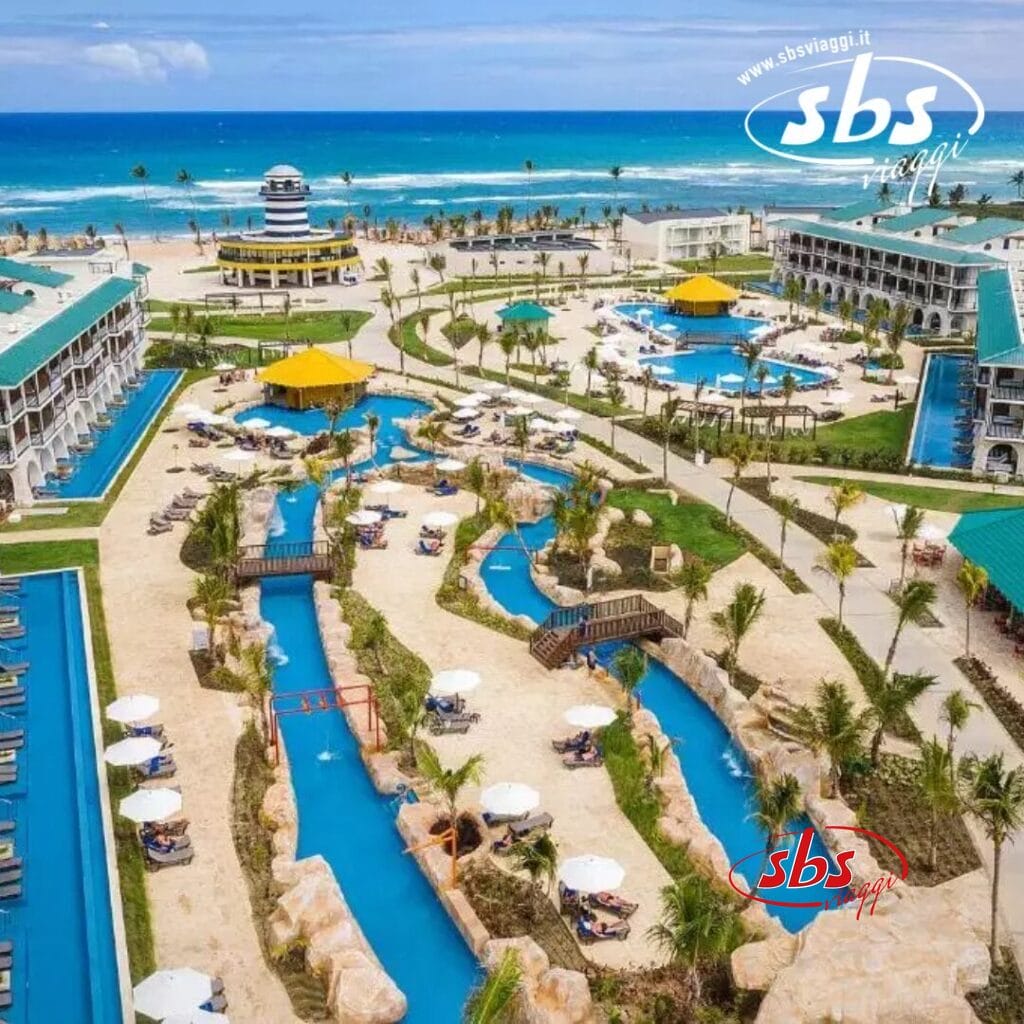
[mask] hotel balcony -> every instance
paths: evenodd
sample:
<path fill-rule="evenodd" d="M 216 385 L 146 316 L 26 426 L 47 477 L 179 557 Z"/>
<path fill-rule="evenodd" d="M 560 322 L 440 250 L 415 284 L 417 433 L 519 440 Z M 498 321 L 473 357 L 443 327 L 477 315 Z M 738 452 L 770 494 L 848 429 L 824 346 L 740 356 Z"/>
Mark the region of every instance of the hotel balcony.
<path fill-rule="evenodd" d="M 25 409 L 25 401 L 20 397 L 10 403 L 8 409 L 0 405 L 0 423 L 5 424 L 13 422 Z"/>
<path fill-rule="evenodd" d="M 55 434 L 60 427 L 66 422 L 67 416 L 65 411 L 62 411 L 55 416 L 51 422 L 37 429 L 30 429 L 29 436 L 32 446 L 41 446 L 47 443 Z"/>
<path fill-rule="evenodd" d="M 75 389 L 76 395 L 80 398 L 88 398 L 97 390 L 101 382 L 101 378 L 97 376 L 85 383 L 75 382 Z"/>
<path fill-rule="evenodd" d="M 61 386 L 60 382 L 56 380 L 52 380 L 48 385 L 37 391 L 26 391 L 24 403 L 27 408 L 35 410 L 39 409 L 48 403 L 51 397 L 61 391 Z"/>
<path fill-rule="evenodd" d="M 984 429 L 985 437 L 989 439 L 1006 440 L 1019 440 L 1024 439 L 1024 421 L 1013 417 L 997 416 L 986 422 Z"/>
<path fill-rule="evenodd" d="M 1024 403 L 1024 384 L 1018 385 L 996 385 L 991 388 L 990 393 L 990 401 L 1018 403 Z M 986 382 L 979 377 L 979 384 L 983 384 Z"/>
<path fill-rule="evenodd" d="M 89 365 L 101 351 L 101 347 L 98 341 L 88 348 L 79 353 L 73 353 L 72 358 L 73 364 L 80 367 Z"/>

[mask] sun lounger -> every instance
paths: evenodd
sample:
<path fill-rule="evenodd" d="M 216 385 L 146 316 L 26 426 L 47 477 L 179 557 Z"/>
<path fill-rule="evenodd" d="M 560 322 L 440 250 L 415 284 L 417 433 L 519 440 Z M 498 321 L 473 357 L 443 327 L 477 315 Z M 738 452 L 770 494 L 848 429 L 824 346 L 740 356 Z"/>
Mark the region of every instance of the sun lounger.
<path fill-rule="evenodd" d="M 153 536 L 162 534 L 173 531 L 173 526 L 169 523 L 163 523 L 151 522 L 147 530 L 147 534 Z"/>
<path fill-rule="evenodd" d="M 460 734 L 468 732 L 470 726 L 474 721 L 478 721 L 480 717 L 466 714 L 448 714 L 436 712 L 429 716 L 427 723 L 430 732 L 435 735 L 439 735 L 455 733 Z"/>
<path fill-rule="evenodd" d="M 23 864 L 22 858 L 18 857 L 11 857 L 0 861 L 0 871 L 18 870 L 22 868 Z"/>
<path fill-rule="evenodd" d="M 159 823 L 159 825 L 143 825 L 141 829 L 142 834 L 161 832 L 169 836 L 184 836 L 187 830 L 190 821 L 184 817 L 172 820 Z"/>
<path fill-rule="evenodd" d="M 609 892 L 601 892 L 588 895 L 588 902 L 592 908 L 605 911 L 612 914 L 621 919 L 629 918 L 638 908 L 638 903 L 628 901 Z"/>
<path fill-rule="evenodd" d="M 173 852 L 190 848 L 192 839 L 186 834 L 173 835 L 164 832 L 162 827 L 144 827 L 140 830 L 140 839 L 145 847 L 160 852 Z M 167 838 L 163 842 L 157 838 L 161 833 Z"/>
<path fill-rule="evenodd" d="M 16 764 L 0 765 L 0 785 L 5 786 L 15 784 L 18 780 L 18 770 Z"/>
<path fill-rule="evenodd" d="M 0 733 L 0 751 L 7 751 L 20 749 L 24 747 L 24 730 L 12 730 Z"/>
<path fill-rule="evenodd" d="M 25 673 L 30 668 L 30 663 L 26 661 L 7 664 L 0 664 L 0 675 L 5 675 L 9 674 L 19 676 Z"/>
<path fill-rule="evenodd" d="M 195 853 L 191 847 L 179 850 L 163 852 L 146 845 L 143 848 L 147 871 L 157 871 L 166 866 L 187 865 L 194 859 Z"/>
<path fill-rule="evenodd" d="M 586 767 L 599 767 L 603 765 L 603 757 L 599 749 L 592 748 L 588 751 L 576 752 L 566 755 L 562 760 L 563 765 L 570 769 L 574 769 Z"/>
<path fill-rule="evenodd" d="M 485 811 L 481 815 L 485 823 L 490 827 L 495 827 L 525 820 L 528 816 L 529 812 L 525 812 L 513 815 L 507 814 L 494 814 Z"/>
<path fill-rule="evenodd" d="M 442 554 L 443 550 L 443 540 L 419 538 L 416 551 L 419 554 L 429 556 L 438 556 Z"/>
<path fill-rule="evenodd" d="M 183 521 L 189 519 L 191 514 L 189 510 L 182 509 L 169 506 L 160 514 L 164 517 L 171 520 Z"/>
<path fill-rule="evenodd" d="M 14 884 L 14 885 L 0 887 L 0 900 L 17 899 L 22 895 L 21 885 Z"/>
<path fill-rule="evenodd" d="M 0 835 L 5 835 L 14 831 L 16 827 L 16 822 L 12 820 L 0 820 Z"/>
<path fill-rule="evenodd" d="M 509 830 L 517 840 L 521 840 L 536 832 L 546 832 L 553 824 L 554 818 L 547 812 L 542 812 L 520 821 L 512 822 L 509 826 Z"/>
<path fill-rule="evenodd" d="M 0 579 L 0 592 L 7 593 L 20 591 L 22 581 L 20 577 L 4 577 Z"/>
<path fill-rule="evenodd" d="M 16 604 L 7 604 L 5 605 L 0 605 L 0 615 L 18 615 L 20 612 L 20 606 Z M 10 595 L 14 597 L 18 595 Z"/>
<path fill-rule="evenodd" d="M 19 869 L 5 872 L 0 872 L 0 886 L 11 885 L 18 883 L 22 880 L 22 871 Z"/>
<path fill-rule="evenodd" d="M 227 1009 L 228 1003 L 226 997 L 222 994 L 215 994 L 208 1001 L 200 1005 L 200 1009 L 213 1013 L 222 1013 Z"/>
<path fill-rule="evenodd" d="M 159 739 L 164 739 L 164 725 L 157 723 L 149 725 L 128 725 L 125 729 L 126 736 L 133 737 L 151 737 Z"/>
<path fill-rule="evenodd" d="M 25 702 L 25 695 L 24 688 L 19 688 L 13 692 L 4 692 L 0 691 L 0 708 L 21 707 Z"/>
<path fill-rule="evenodd" d="M 26 629 L 22 626 L 16 626 L 0 627 L 0 640 L 13 640 L 23 638 L 26 634 Z"/>
<path fill-rule="evenodd" d="M 137 775 L 144 779 L 150 779 L 165 778 L 173 776 L 176 772 L 176 765 L 172 758 L 167 760 L 161 761 L 160 759 L 138 766 L 134 770 Z"/>
<path fill-rule="evenodd" d="M 624 921 L 604 922 L 592 921 L 582 916 L 576 920 L 576 934 L 582 944 L 589 945 L 597 942 L 612 940 L 624 941 L 630 933 L 630 925 Z"/>
<path fill-rule="evenodd" d="M 589 748 L 592 743 L 592 737 L 589 730 L 583 730 L 570 738 L 561 740 L 552 740 L 552 748 L 559 753 L 567 753 L 577 751 L 583 751 Z"/>

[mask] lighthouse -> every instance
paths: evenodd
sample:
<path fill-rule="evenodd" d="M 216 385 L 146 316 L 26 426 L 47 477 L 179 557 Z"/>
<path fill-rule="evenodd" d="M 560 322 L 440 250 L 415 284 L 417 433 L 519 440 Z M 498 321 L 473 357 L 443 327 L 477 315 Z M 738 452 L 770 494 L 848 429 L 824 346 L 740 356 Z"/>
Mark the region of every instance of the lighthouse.
<path fill-rule="evenodd" d="M 309 186 L 304 183 L 301 172 L 291 165 L 279 164 L 266 171 L 260 194 L 264 201 L 266 235 L 278 238 L 296 238 L 308 236 L 310 232 L 308 209 Z"/>

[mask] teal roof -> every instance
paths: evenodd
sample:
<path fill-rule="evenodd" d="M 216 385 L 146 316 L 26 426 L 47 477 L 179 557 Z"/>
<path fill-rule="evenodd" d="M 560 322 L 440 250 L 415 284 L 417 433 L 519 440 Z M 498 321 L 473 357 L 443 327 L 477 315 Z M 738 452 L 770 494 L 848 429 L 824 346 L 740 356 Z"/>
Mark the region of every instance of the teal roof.
<path fill-rule="evenodd" d="M 2 289 L 0 289 L 0 313 L 12 314 L 22 309 L 33 301 L 33 296 L 17 293 Z"/>
<path fill-rule="evenodd" d="M 864 200 L 834 209 L 822 215 L 822 220 L 833 221 L 853 221 L 879 213 L 892 208 L 893 202 L 882 203 L 876 199 Z"/>
<path fill-rule="evenodd" d="M 1009 234 L 1024 234 L 1024 221 L 1010 218 L 998 217 L 991 217 L 979 220 L 972 224 L 959 227 L 943 234 L 943 240 L 951 243 L 965 245 L 979 244 Z"/>
<path fill-rule="evenodd" d="M 520 301 L 497 311 L 497 316 L 503 321 L 535 321 L 549 319 L 554 315 L 542 306 L 530 301 Z"/>
<path fill-rule="evenodd" d="M 0 387 L 14 387 L 65 347 L 77 336 L 86 330 L 111 309 L 134 292 L 138 282 L 120 277 L 111 277 L 28 333 L 0 354 Z"/>
<path fill-rule="evenodd" d="M 132 263 L 132 274 L 137 277 L 146 275 L 151 271 L 150 267 L 140 262 L 136 261 Z"/>
<path fill-rule="evenodd" d="M 933 260 L 947 264 L 987 266 L 1003 264 L 1001 260 L 986 254 L 954 248 L 946 248 L 937 244 L 891 237 L 877 230 L 871 231 L 828 224 L 824 222 L 810 222 L 792 219 L 778 221 L 776 227 L 783 230 L 796 231 L 830 240 L 868 247 L 921 259 Z"/>
<path fill-rule="evenodd" d="M 948 538 L 963 556 L 986 570 L 991 583 L 1019 610 L 1024 610 L 1024 507 L 968 512 L 963 514 Z"/>
<path fill-rule="evenodd" d="M 894 233 L 909 231 L 933 225 L 956 216 L 954 211 L 941 207 L 921 206 L 904 215 L 892 218 L 887 218 L 876 225 L 876 229 Z"/>
<path fill-rule="evenodd" d="M 978 306 L 977 349 L 979 363 L 1003 365 L 1024 365 L 1024 347 L 1022 343 L 1020 322 L 1014 302 L 1010 274 L 1007 269 L 987 270 L 978 275 Z"/>
<path fill-rule="evenodd" d="M 72 276 L 52 270 L 46 267 L 6 258 L 0 258 L 0 277 L 7 278 L 47 287 L 56 288 L 72 280 Z"/>

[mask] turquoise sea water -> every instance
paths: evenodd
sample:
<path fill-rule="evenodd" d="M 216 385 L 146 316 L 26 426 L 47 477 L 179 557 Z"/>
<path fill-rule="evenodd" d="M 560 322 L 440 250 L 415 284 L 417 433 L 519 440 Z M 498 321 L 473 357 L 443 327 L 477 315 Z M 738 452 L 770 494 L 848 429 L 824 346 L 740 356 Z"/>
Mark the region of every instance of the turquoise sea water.
<path fill-rule="evenodd" d="M 862 178 L 852 170 L 807 166 L 775 158 L 756 148 L 744 134 L 742 111 L 642 112 L 319 112 L 87 114 L 0 114 L 0 136 L 5 144 L 0 176 L 0 216 L 4 225 L 18 219 L 30 229 L 80 230 L 89 222 L 108 234 L 119 221 L 130 235 L 159 231 L 184 235 L 193 210 L 205 230 L 224 230 L 223 216 L 236 227 L 262 214 L 256 194 L 262 173 L 275 162 L 292 162 L 305 173 L 313 186 L 313 220 L 352 215 L 382 222 L 391 218 L 417 225 L 428 215 L 481 212 L 490 219 L 498 206 L 510 204 L 519 215 L 542 204 L 558 207 L 560 215 L 602 220 L 602 207 L 676 204 L 759 208 L 766 203 L 842 203 L 864 197 Z M 988 191 L 998 200 L 1016 197 L 1007 177 L 1021 165 L 1024 113 L 988 112 L 984 127 L 958 160 L 948 164 L 939 183 L 945 189 L 963 180 L 973 196 Z M 963 115 L 936 113 L 933 145 L 963 127 Z M 183 166 L 198 182 L 190 196 L 174 179 Z M 130 169 L 140 162 L 151 172 L 147 187 L 130 177 Z M 614 163 L 625 169 L 617 186 L 607 172 Z M 350 188 L 339 177 L 346 169 L 354 176 Z M 773 114 L 780 128 L 791 115 Z M 527 158 L 535 163 L 532 175 L 523 170 Z M 897 159 L 883 149 L 872 155 Z"/>

